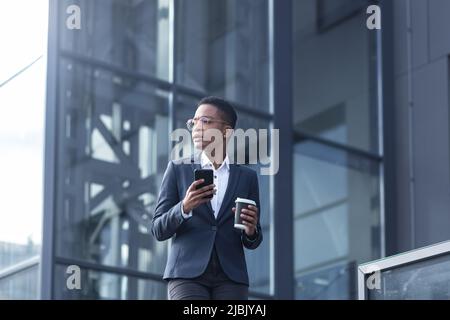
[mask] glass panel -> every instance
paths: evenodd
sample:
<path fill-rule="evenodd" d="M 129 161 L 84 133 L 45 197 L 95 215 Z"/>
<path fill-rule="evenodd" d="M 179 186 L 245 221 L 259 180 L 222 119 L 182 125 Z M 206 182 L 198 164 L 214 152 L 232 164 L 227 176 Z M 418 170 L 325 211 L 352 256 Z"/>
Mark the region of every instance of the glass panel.
<path fill-rule="evenodd" d="M 268 84 L 269 80 L 268 27 L 268 0 L 190 0 L 177 2 L 177 54 L 176 59 L 177 81 L 183 85 L 204 92 L 208 95 L 219 95 L 253 108 L 269 111 Z"/>
<path fill-rule="evenodd" d="M 40 275 L 39 272 L 39 264 L 32 267 L 21 271 L 5 278 L 0 278 L 0 300 L 9 299 L 28 300 L 32 299 L 33 300 L 39 298 L 39 293 L 38 280 Z"/>
<path fill-rule="evenodd" d="M 258 173 L 260 204 L 260 221 L 263 234 L 263 241 L 256 250 L 245 250 L 247 264 L 250 281 L 250 290 L 253 291 L 268 294 L 273 294 L 270 290 L 273 279 L 271 279 L 271 258 L 270 247 L 271 239 L 270 224 L 272 220 L 271 201 L 273 200 L 268 195 L 272 194 L 271 185 L 272 176 L 261 174 L 261 168 L 269 167 L 265 164 L 259 163 L 247 165 Z M 237 127 L 244 130 L 253 129 L 270 129 L 270 122 L 266 120 L 256 118 L 241 111 L 238 115 Z M 253 159 L 249 153 L 249 145 L 247 141 L 246 148 L 246 161 L 255 160 L 267 162 L 268 158 L 260 159 L 261 158 Z M 258 143 L 266 143 L 265 139 L 258 139 Z M 270 135 L 267 140 L 270 141 Z M 270 150 L 269 146 L 266 150 Z M 259 150 L 257 147 L 255 150 Z"/>
<path fill-rule="evenodd" d="M 151 234 L 150 227 L 153 210 L 168 157 L 168 93 L 143 82 L 116 74 L 104 69 L 97 68 L 63 59 L 60 65 L 60 96 L 59 107 L 62 111 L 60 121 L 59 165 L 58 170 L 56 247 L 58 256 L 81 259 L 96 263 L 131 268 L 148 272 L 163 273 L 165 263 L 167 243 L 157 242 Z"/>
<path fill-rule="evenodd" d="M 55 299 L 78 300 L 84 299 L 93 300 L 163 300 L 167 299 L 167 285 L 163 282 L 155 281 L 100 271 L 96 271 L 88 269 L 80 269 L 80 289 L 69 289 L 68 282 L 73 285 L 74 281 L 68 278 L 75 274 L 71 272 L 67 273 L 67 266 L 57 265 L 56 269 L 54 290 L 56 294 Z"/>
<path fill-rule="evenodd" d="M 365 262 L 378 258 L 380 254 L 380 211 L 378 165 L 373 161 L 336 149 L 306 140 L 296 143 L 294 153 L 294 242 L 295 276 L 299 277 L 306 272 L 335 263 L 350 261 Z M 301 291 L 297 290 L 298 297 L 303 297 Z M 306 288 L 302 290 L 311 290 Z"/>
<path fill-rule="evenodd" d="M 340 1 L 332 0 L 318 0 L 317 14 L 318 24 L 319 30 L 323 30 L 343 21 L 349 18 L 360 10 L 365 6 L 367 7 L 369 0 L 338 0 Z"/>
<path fill-rule="evenodd" d="M 134 71 L 157 77 L 165 80 L 169 79 L 169 10 L 170 0 L 139 1 L 117 0 L 99 0 L 93 1 L 89 0 L 69 1 L 65 0 L 59 5 L 61 18 L 60 22 L 64 27 L 59 28 L 61 47 L 65 50 L 108 63 Z M 76 3 L 80 8 L 80 30 L 69 29 L 65 24 L 72 21 L 71 15 L 66 13 L 67 8 Z"/>
<path fill-rule="evenodd" d="M 245 161 L 257 160 L 258 164 L 247 165 L 258 173 L 260 209 L 261 220 L 260 221 L 263 234 L 263 241 L 257 250 L 245 250 L 250 281 L 250 290 L 267 294 L 274 294 L 271 291 L 271 282 L 272 284 L 271 273 L 272 263 L 271 259 L 270 244 L 272 240 L 271 230 L 272 212 L 270 209 L 272 204 L 272 200 L 270 196 L 272 192 L 271 184 L 272 176 L 261 174 L 261 169 L 270 166 L 267 164 L 268 158 L 259 158 L 255 159 L 248 153 L 251 149 L 247 141 L 246 146 L 246 155 L 249 154 Z M 244 130 L 253 129 L 265 129 L 270 130 L 270 121 L 259 119 L 241 111 L 238 115 L 238 120 L 236 127 Z M 265 139 L 258 139 L 258 143 L 269 143 L 267 150 L 270 150 L 270 135 Z M 260 148 L 254 148 L 259 151 Z"/>
<path fill-rule="evenodd" d="M 368 290 L 368 300 L 450 300 L 450 257 L 447 253 L 445 256 L 435 257 L 422 261 L 412 263 L 404 266 L 400 266 L 390 270 L 385 271 L 381 271 L 380 289 Z"/>
<path fill-rule="evenodd" d="M 310 272 L 297 276 L 296 281 L 295 295 L 297 299 L 302 300 L 348 300 L 356 298 L 356 284 L 354 275 L 356 271 L 354 263 L 340 263 L 339 264 Z"/>
<path fill-rule="evenodd" d="M 293 1 L 293 44 L 294 70 L 293 74 L 294 96 L 293 124 L 295 128 L 307 133 L 372 152 L 378 153 L 376 57 L 376 32 L 368 30 L 366 26 L 367 15 L 360 1 L 331 1 L 306 0 L 302 1 Z M 328 24 L 326 28 L 318 22 L 318 17 L 322 17 L 322 23 Z"/>
<path fill-rule="evenodd" d="M 245 250 L 248 271 L 250 282 L 250 290 L 256 292 L 268 294 L 274 294 L 270 291 L 273 280 L 271 277 L 271 258 L 270 245 L 272 236 L 271 233 L 270 224 L 272 220 L 272 213 L 270 209 L 271 199 L 268 195 L 272 194 L 271 189 L 271 176 L 260 174 L 260 165 L 252 165 L 249 167 L 258 172 L 260 203 L 260 222 L 263 234 L 263 240 L 259 247 L 255 250 Z"/>

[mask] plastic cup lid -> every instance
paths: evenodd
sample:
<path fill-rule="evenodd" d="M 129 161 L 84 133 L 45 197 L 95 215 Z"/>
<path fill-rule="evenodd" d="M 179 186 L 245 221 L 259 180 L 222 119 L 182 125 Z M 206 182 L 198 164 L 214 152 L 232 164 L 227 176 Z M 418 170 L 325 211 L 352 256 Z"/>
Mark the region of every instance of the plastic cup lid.
<path fill-rule="evenodd" d="M 237 202 L 246 203 L 251 205 L 256 206 L 256 205 L 255 201 L 249 199 L 241 198 L 238 197 L 235 201 L 237 204 Z"/>

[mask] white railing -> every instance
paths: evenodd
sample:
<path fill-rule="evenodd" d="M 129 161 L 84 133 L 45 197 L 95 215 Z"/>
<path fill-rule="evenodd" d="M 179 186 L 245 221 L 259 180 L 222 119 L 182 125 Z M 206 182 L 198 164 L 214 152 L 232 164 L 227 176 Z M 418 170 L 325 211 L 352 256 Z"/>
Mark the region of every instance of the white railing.
<path fill-rule="evenodd" d="M 31 268 L 40 264 L 40 257 L 41 256 L 37 255 L 13 265 L 3 269 L 4 270 L 0 270 L 0 280 L 10 277 L 18 273 Z"/>
<path fill-rule="evenodd" d="M 34 256 L 11 266 L 9 266 L 0 270 L 0 300 L 5 299 L 9 300 L 13 299 L 39 299 L 40 295 L 39 267 L 40 267 L 40 256 Z"/>

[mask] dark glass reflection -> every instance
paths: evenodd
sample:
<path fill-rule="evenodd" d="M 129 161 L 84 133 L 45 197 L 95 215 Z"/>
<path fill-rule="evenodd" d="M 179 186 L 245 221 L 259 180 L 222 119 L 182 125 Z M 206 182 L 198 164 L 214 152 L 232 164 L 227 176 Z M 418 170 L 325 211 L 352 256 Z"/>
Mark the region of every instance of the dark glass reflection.
<path fill-rule="evenodd" d="M 199 0 L 188 1 L 178 1 L 177 13 L 176 17 L 177 21 L 177 81 L 184 86 L 214 95 L 222 96 L 252 108 L 269 111 L 269 87 L 268 0 L 233 0 L 221 1 Z"/>
<path fill-rule="evenodd" d="M 111 0 L 85 0 L 71 1 L 63 0 L 59 7 L 62 26 L 58 30 L 60 36 L 61 48 L 70 52 L 133 71 L 167 80 L 169 76 L 169 20 L 170 0 L 143 1 Z M 81 20 L 80 30 L 72 30 L 65 27 L 66 20 L 69 16 L 66 12 L 67 7 L 73 4 L 80 6 Z"/>
<path fill-rule="evenodd" d="M 168 145 L 168 93 L 143 82 L 88 65 L 75 63 L 69 60 L 62 60 L 60 67 L 60 104 L 62 109 L 60 122 L 60 165 L 57 194 L 57 255 L 98 263 L 131 268 L 151 272 L 163 272 L 167 243 L 159 243 L 151 235 L 149 226 L 159 187 L 167 163 Z"/>
<path fill-rule="evenodd" d="M 369 30 L 366 26 L 367 15 L 365 11 L 370 1 L 338 0 L 303 0 L 293 2 L 293 103 L 293 124 L 295 129 L 327 139 L 378 154 L 378 109 L 376 60 L 377 62 L 376 38 L 377 32 Z"/>
<path fill-rule="evenodd" d="M 295 144 L 294 163 L 294 190 L 295 194 L 294 207 L 294 258 L 295 276 L 298 280 L 303 274 L 323 269 L 338 263 L 346 263 L 353 260 L 359 263 L 370 261 L 379 258 L 381 245 L 379 183 L 377 162 L 337 149 L 316 143 L 308 140 Z M 297 297 L 301 298 L 309 295 L 301 290 L 312 291 L 307 282 L 302 288 L 297 290 Z"/>
<path fill-rule="evenodd" d="M 75 283 L 69 278 L 71 274 L 67 273 L 67 266 L 63 265 L 57 265 L 55 272 L 54 290 L 56 294 L 55 299 L 74 300 L 162 300 L 167 299 L 167 287 L 164 282 L 140 279 L 124 275 L 98 271 L 80 268 L 80 289 L 72 289 L 67 284 Z"/>
<path fill-rule="evenodd" d="M 356 282 L 355 280 L 356 264 L 352 262 L 348 263 L 342 263 L 322 268 L 299 275 L 296 278 L 296 298 L 302 300 L 348 300 L 356 298 Z"/>

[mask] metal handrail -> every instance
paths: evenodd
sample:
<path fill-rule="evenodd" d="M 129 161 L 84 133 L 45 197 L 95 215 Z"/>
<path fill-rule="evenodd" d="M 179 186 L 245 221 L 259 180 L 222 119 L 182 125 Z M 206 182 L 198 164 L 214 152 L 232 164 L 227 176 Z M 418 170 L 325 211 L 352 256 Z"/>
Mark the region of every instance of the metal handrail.
<path fill-rule="evenodd" d="M 37 255 L 8 267 L 2 270 L 0 270 L 0 280 L 10 277 L 25 270 L 29 269 L 40 264 L 40 257 L 41 256 Z"/>

